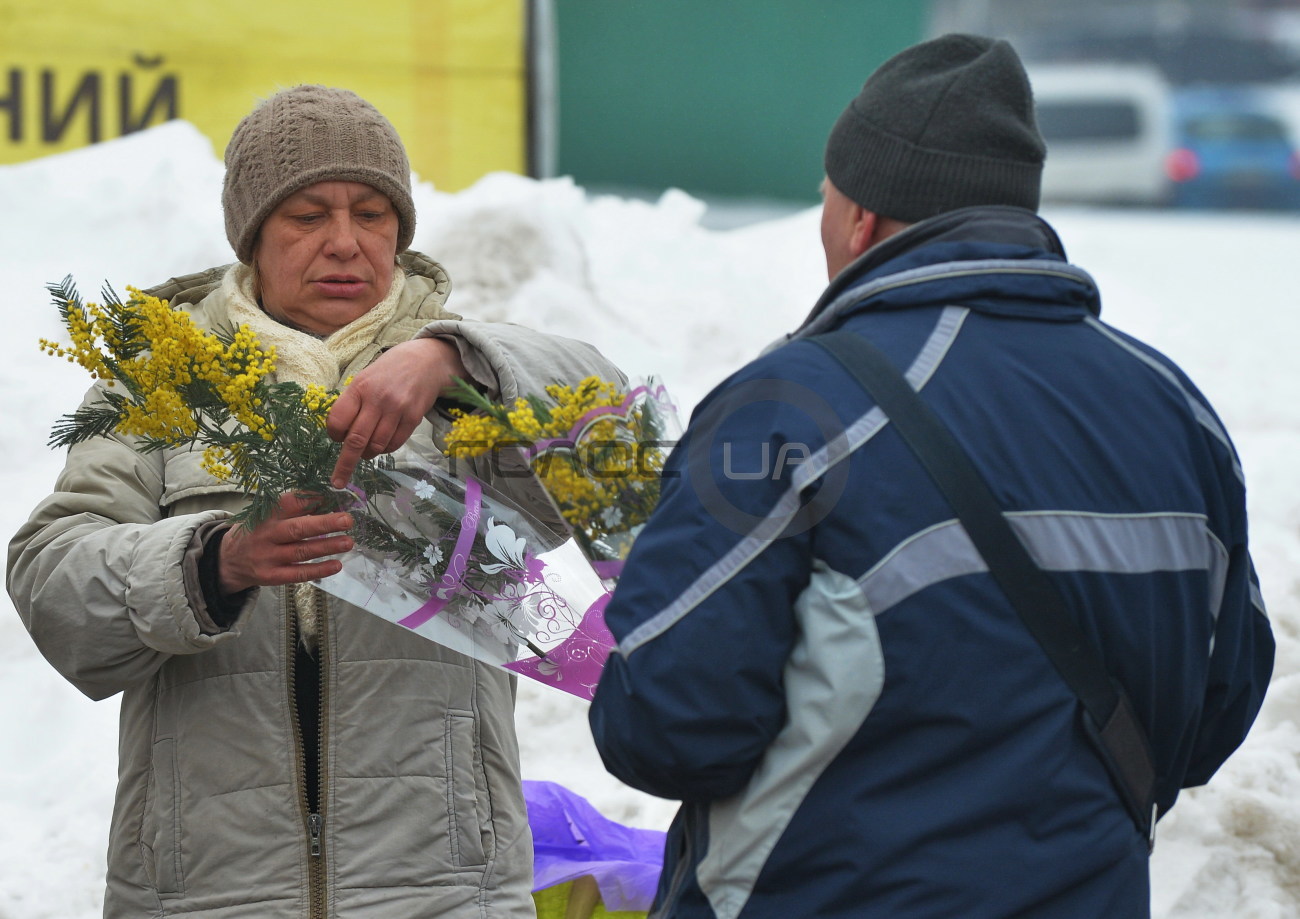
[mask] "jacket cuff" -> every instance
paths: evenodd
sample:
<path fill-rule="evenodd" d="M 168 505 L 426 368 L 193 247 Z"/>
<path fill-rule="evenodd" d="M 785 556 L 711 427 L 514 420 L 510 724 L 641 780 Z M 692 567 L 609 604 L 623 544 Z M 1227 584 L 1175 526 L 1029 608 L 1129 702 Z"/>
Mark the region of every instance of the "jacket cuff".
<path fill-rule="evenodd" d="M 456 347 L 468 376 L 467 381 L 490 399 L 497 399 L 501 393 L 497 374 L 491 362 L 484 356 L 483 352 L 468 341 L 464 336 L 445 332 L 431 334 L 423 334 L 417 337 L 434 338 L 451 343 Z"/>
<path fill-rule="evenodd" d="M 233 524 L 226 520 L 215 520 L 203 524 L 195 529 L 186 551 L 183 566 L 186 593 L 202 634 L 215 635 L 230 631 L 246 608 L 257 588 L 250 588 L 233 595 L 224 595 L 220 588 L 219 568 L 221 543 Z"/>

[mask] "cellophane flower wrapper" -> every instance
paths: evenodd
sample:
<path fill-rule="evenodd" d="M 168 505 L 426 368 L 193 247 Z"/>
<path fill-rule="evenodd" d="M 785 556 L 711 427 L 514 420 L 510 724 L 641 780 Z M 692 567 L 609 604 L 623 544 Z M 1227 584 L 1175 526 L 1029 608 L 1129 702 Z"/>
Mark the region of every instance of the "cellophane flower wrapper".
<path fill-rule="evenodd" d="M 585 412 L 563 436 L 537 440 L 523 450 L 561 515 L 569 524 L 597 571 L 605 578 L 616 580 L 633 541 L 658 503 L 661 474 L 668 450 L 681 436 L 682 428 L 675 404 L 665 386 L 653 377 L 634 384 L 617 405 L 601 406 Z M 585 489 L 568 487 L 567 477 L 554 475 L 567 463 L 585 472 Z"/>
<path fill-rule="evenodd" d="M 512 493 L 531 489 L 533 502 L 515 500 L 486 486 L 472 475 L 456 474 L 405 449 L 396 455 L 395 468 L 379 470 L 393 484 L 370 495 L 354 488 L 355 549 L 342 557 L 343 571 L 318 583 L 324 590 L 371 613 L 474 658 L 590 700 L 614 641 L 603 616 L 629 548 L 657 501 L 662 460 L 682 428 L 666 388 L 652 380 L 619 394 L 616 403 L 584 412 L 558 436 L 531 442 L 506 440 L 500 449 L 518 452 L 533 476 L 510 462 Z M 521 508 L 536 501 L 549 507 L 562 532 Z M 639 474 L 618 476 L 599 463 L 610 458 Z M 566 470 L 567 489 L 552 487 L 547 471 Z"/>
<path fill-rule="evenodd" d="M 665 386 L 652 377 L 619 394 L 618 403 L 589 409 L 557 437 L 547 437 L 519 446 L 543 490 L 574 536 L 577 545 L 606 589 L 604 595 L 590 608 L 582 626 L 585 635 L 602 637 L 583 650 L 591 656 L 584 660 L 582 685 L 592 676 L 591 694 L 614 640 L 604 621 L 604 613 L 630 548 L 657 503 L 664 460 L 682 430 L 677 410 Z M 535 657 L 518 660 L 510 669 L 541 681 L 573 692 L 573 681 L 566 683 L 568 662 L 557 659 L 542 660 Z"/>
<path fill-rule="evenodd" d="M 462 478 L 407 451 L 400 451 L 395 468 L 382 470 L 394 487 L 374 496 L 357 491 L 353 508 L 355 549 L 341 557 L 343 571 L 317 583 L 322 590 L 414 633 L 480 661 L 528 675 L 589 701 L 613 641 L 602 616 L 610 593 L 572 536 L 556 533 L 471 476 Z M 384 541 L 370 537 L 373 529 L 395 531 L 411 545 L 424 546 L 420 557 L 379 545 Z"/>

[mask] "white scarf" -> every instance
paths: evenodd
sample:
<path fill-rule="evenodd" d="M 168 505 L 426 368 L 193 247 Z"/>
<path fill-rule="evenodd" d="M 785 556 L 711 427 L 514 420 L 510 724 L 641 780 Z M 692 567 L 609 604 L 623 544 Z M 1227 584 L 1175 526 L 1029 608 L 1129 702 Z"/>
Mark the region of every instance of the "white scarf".
<path fill-rule="evenodd" d="M 236 264 L 222 277 L 222 291 L 233 326 L 247 325 L 256 336 L 263 350 L 275 346 L 275 378 L 281 382 L 316 383 L 331 389 L 338 388 L 342 373 L 366 348 L 374 345 L 376 334 L 394 314 L 405 285 L 405 273 L 394 266 L 392 282 L 387 296 L 366 313 L 322 339 L 284 324 L 268 315 L 253 298 L 253 271 L 248 265 Z"/>
<path fill-rule="evenodd" d="M 405 273 L 395 266 L 388 295 L 363 315 L 323 339 L 295 329 L 269 316 L 253 298 L 253 270 L 243 263 L 232 266 L 223 277 L 221 286 L 231 323 L 235 326 L 248 325 L 264 351 L 275 346 L 275 377 L 280 382 L 316 383 L 331 389 L 338 388 L 343 371 L 368 347 L 373 346 L 378 331 L 394 314 L 405 284 Z M 310 583 L 302 583 L 291 587 L 301 640 L 310 652 L 315 653 L 319 638 L 317 615 L 319 590 Z"/>

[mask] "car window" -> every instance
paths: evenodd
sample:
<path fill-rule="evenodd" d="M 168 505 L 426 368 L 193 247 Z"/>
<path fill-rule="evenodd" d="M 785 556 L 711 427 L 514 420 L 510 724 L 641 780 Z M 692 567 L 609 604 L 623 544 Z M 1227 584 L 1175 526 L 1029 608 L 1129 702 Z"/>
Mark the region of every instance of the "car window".
<path fill-rule="evenodd" d="M 1137 106 L 1127 101 L 1088 100 L 1072 101 L 1053 101 L 1042 101 L 1035 107 L 1039 129 L 1049 145 L 1054 141 L 1059 142 L 1110 140 L 1127 140 L 1139 136 L 1140 120 Z"/>
<path fill-rule="evenodd" d="M 1189 117 L 1184 123 L 1184 132 L 1189 139 L 1199 141 L 1279 141 L 1287 139 L 1285 129 L 1278 120 L 1266 115 L 1242 112 L 1224 112 Z"/>

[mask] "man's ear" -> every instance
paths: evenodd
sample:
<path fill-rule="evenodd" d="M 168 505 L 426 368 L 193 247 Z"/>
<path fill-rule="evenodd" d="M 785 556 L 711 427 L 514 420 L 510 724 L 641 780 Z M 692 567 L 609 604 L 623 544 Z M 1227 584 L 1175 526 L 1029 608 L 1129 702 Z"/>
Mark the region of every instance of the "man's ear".
<path fill-rule="evenodd" d="M 878 217 L 875 213 L 855 204 L 854 221 L 852 232 L 849 239 L 849 245 L 852 255 L 855 259 L 877 243 Z"/>

